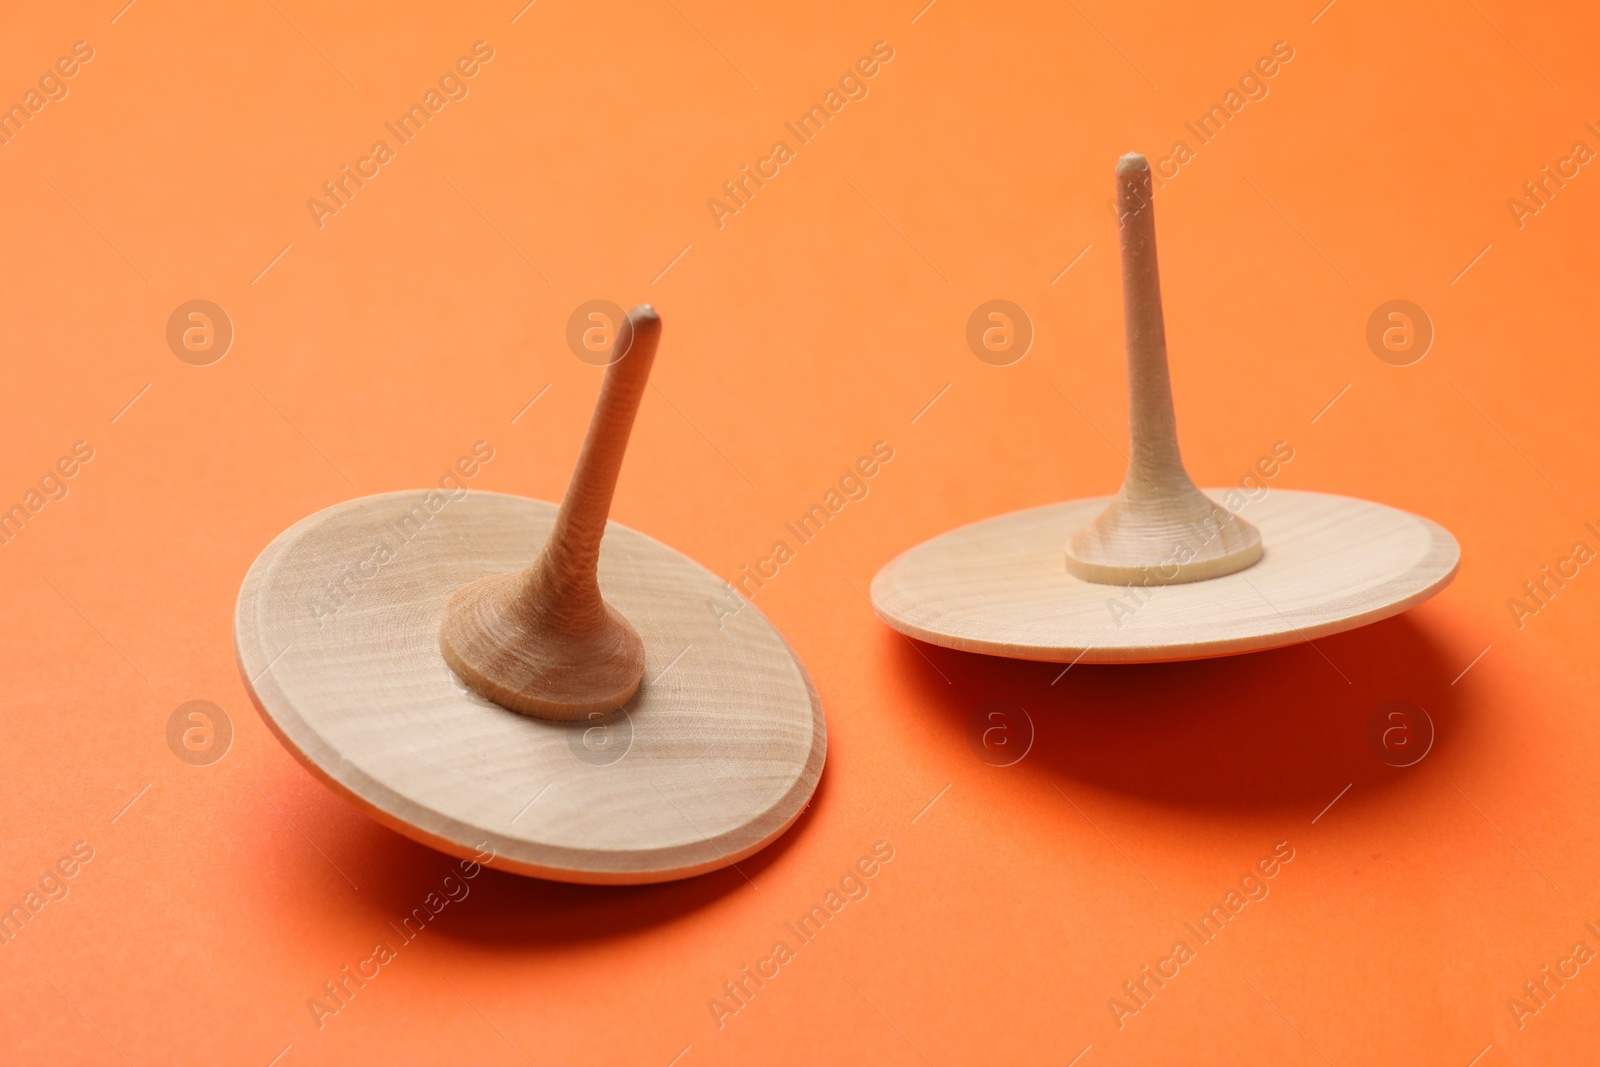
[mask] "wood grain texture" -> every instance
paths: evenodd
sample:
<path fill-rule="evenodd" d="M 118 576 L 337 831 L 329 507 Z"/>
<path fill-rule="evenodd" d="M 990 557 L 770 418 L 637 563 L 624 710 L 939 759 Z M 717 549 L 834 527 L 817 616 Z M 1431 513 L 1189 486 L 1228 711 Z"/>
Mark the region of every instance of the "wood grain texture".
<path fill-rule="evenodd" d="M 1170 661 L 1242 653 L 1287 645 L 1358 627 L 1396 614 L 1432 596 L 1450 582 L 1459 564 L 1459 547 L 1448 531 L 1426 519 L 1380 504 L 1327 494 L 1277 490 L 1247 506 L 1262 535 L 1264 553 L 1253 567 L 1197 583 L 1114 586 L 1084 581 L 1063 568 L 1059 546 L 1105 507 L 1105 498 L 1081 500 L 1010 513 L 958 528 L 910 549 L 884 567 L 872 582 L 872 603 L 882 621 L 913 638 L 960 650 L 1051 662 L 1121 663 Z"/>
<path fill-rule="evenodd" d="M 629 618 L 643 640 L 646 668 L 640 689 L 624 708 L 602 719 L 564 724 L 515 713 L 469 690 L 445 664 L 438 638 L 445 602 L 466 581 L 525 566 L 550 534 L 557 508 L 544 502 L 477 491 L 454 501 L 439 491 L 386 493 L 345 502 L 304 519 L 274 540 L 251 567 L 240 592 L 234 625 L 239 666 L 259 710 L 280 741 L 312 772 L 384 824 L 446 852 L 466 858 L 492 848 L 490 866 L 562 881 L 611 884 L 663 881 L 713 870 L 750 855 L 780 835 L 801 813 L 819 781 L 826 753 L 826 724 L 812 681 L 780 634 L 720 579 L 679 552 L 612 522 L 599 548 L 598 575 L 603 597 Z M 334 616 L 319 615 L 312 605 L 349 564 L 370 560 L 379 544 L 390 551 Z M 594 751 L 597 733 L 614 747 Z"/>
<path fill-rule="evenodd" d="M 532 562 L 519 572 L 483 576 L 461 588 L 448 600 L 439 640 L 446 662 L 474 691 L 518 712 L 548 719 L 572 721 L 616 710 L 633 697 L 646 669 L 642 639 L 624 614 L 604 602 L 596 575 L 600 548 L 629 437 L 656 353 L 661 330 L 661 320 L 649 305 L 638 305 L 621 324 L 585 439 L 551 533 Z"/>
<path fill-rule="evenodd" d="M 1256 527 L 1213 502 L 1195 487 L 1181 460 L 1170 381 L 1158 269 L 1151 171 L 1144 157 L 1135 153 L 1121 157 L 1116 172 L 1128 377 L 1130 443 L 1126 475 L 1118 493 L 1092 522 L 1081 526 L 1066 545 L 1066 568 L 1083 580 L 1119 585 L 1125 582 L 1175 584 L 1210 579 L 1249 567 L 1262 557 L 1262 537 Z"/>

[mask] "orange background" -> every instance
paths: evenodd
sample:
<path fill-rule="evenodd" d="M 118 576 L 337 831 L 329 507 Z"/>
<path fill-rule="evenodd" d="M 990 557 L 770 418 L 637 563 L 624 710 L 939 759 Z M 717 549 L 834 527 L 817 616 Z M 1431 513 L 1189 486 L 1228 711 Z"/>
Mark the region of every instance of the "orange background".
<path fill-rule="evenodd" d="M 0 1057 L 11 1063 L 754 1063 L 1580 1063 L 1600 1036 L 1600 978 L 1589 965 L 1519 1030 L 1507 1002 L 1599 925 L 1594 637 L 1600 582 L 1587 567 L 1519 630 L 1506 602 L 1599 520 L 1592 309 L 1600 181 L 1587 167 L 1519 230 L 1505 202 L 1600 120 L 1593 11 L 1503 3 L 1225 5 L 921 5 L 581 4 L 186 4 L 112 1 L 0 13 L 0 100 L 18 99 L 78 39 L 96 55 L 0 155 L 6 388 L 0 395 L 0 503 L 11 504 L 80 439 L 96 456 L 0 553 L 2 902 L 13 904 L 78 840 L 95 856 L 0 954 Z M 372 823 L 311 779 L 268 735 L 235 673 L 230 622 L 240 579 L 261 547 L 300 516 L 355 495 L 431 484 L 480 438 L 497 449 L 474 486 L 550 499 L 561 494 L 600 379 L 564 342 L 568 314 L 589 299 L 655 303 L 666 331 L 612 515 L 734 578 L 880 438 L 896 458 L 756 599 L 811 669 L 829 715 L 829 762 L 813 806 L 783 840 L 734 870 L 654 887 L 593 889 L 487 873 L 320 1030 L 305 1003 L 439 885 L 452 861 Z M 876 621 L 861 594 L 895 552 L 953 526 L 1007 510 L 1115 490 L 1126 423 L 1111 165 L 1130 148 L 1158 158 L 1278 40 L 1296 57 L 1157 197 L 1168 330 L 1184 457 L 1200 485 L 1232 484 L 1280 439 L 1297 451 L 1271 485 L 1364 496 L 1433 517 L 1461 540 L 1462 572 L 1444 594 L 1403 617 L 1307 646 L 1213 662 L 1125 668 L 1011 663 L 911 645 Z M 469 89 L 319 231 L 305 204 L 479 39 L 496 50 Z M 719 1030 L 706 1004 L 879 840 L 895 850 L 871 887 Z M 704 204 L 881 39 L 895 58 L 721 230 Z M 1296 856 L 1223 933 L 1119 1030 L 1106 1004 L 1282 840 Z M 980 363 L 963 339 L 971 310 L 996 296 L 1024 306 L 1038 334 L 1026 358 L 1007 368 Z M 1439 735 L 1421 764 L 1396 770 L 1367 748 L 1367 716 L 1394 698 L 1426 707 Z M 1393 297 L 1423 305 L 1437 336 L 1422 362 L 1394 368 L 1367 350 L 1366 317 Z M 167 316 L 195 297 L 224 307 L 237 337 L 220 363 L 190 367 L 166 347 Z M 1026 759 L 997 769 L 968 748 L 968 717 L 993 699 L 1022 705 L 1038 731 Z M 168 715 L 192 698 L 222 705 L 236 734 L 219 763 L 190 767 L 167 748 Z"/>

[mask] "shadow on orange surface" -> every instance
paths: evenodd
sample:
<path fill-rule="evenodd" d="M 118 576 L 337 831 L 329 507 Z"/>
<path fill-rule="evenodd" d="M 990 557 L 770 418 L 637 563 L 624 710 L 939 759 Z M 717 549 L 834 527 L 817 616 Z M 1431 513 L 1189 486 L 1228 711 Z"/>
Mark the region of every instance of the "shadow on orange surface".
<path fill-rule="evenodd" d="M 1465 708 L 1454 699 L 1441 649 L 1427 629 L 1404 615 L 1363 628 L 1282 649 L 1208 660 L 1142 665 L 1077 665 L 1059 678 L 1060 666 L 958 652 L 892 638 L 888 665 L 964 744 L 974 715 L 991 700 L 1013 702 L 1028 711 L 1035 733 L 1032 748 L 1015 768 L 1185 808 L 1314 814 L 1349 782 L 1389 790 L 1401 785 L 1408 769 L 1387 765 L 1368 742 L 1368 720 L 1379 706 L 1396 699 L 1419 704 L 1432 720 L 1435 738 L 1424 758 L 1434 760 L 1463 734 Z M 950 679 L 948 686 L 932 673 L 920 651 Z"/>
<path fill-rule="evenodd" d="M 348 907 L 354 917 L 362 917 L 377 929 L 400 921 L 423 903 L 428 893 L 446 896 L 440 885 L 449 874 L 468 889 L 459 902 L 443 905 L 434 937 L 520 948 L 571 946 L 623 936 L 679 920 L 732 893 L 759 883 L 764 872 L 806 831 L 815 808 L 829 788 L 830 776 L 825 769 L 813 799 L 789 830 L 770 845 L 733 866 L 683 880 L 636 886 L 597 886 L 556 882 L 484 868 L 471 880 L 460 880 L 460 862 L 352 810 L 339 854 L 350 858 L 362 886 Z M 331 794 L 315 802 L 345 804 Z"/>

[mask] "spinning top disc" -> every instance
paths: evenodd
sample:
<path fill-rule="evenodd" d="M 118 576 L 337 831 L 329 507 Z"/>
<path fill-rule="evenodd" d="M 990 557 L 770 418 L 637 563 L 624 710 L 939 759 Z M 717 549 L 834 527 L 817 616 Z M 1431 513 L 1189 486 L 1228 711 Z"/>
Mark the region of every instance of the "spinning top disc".
<path fill-rule="evenodd" d="M 1429 520 L 1379 504 L 1327 494 L 1274 490 L 1246 508 L 1266 547 L 1258 563 L 1225 576 L 1180 584 L 1104 584 L 1077 578 L 1062 563 L 1063 542 L 1103 510 L 1109 498 L 1081 500 L 1002 515 L 955 529 L 905 552 L 882 569 L 872 583 L 871 598 L 878 616 L 891 627 L 918 640 L 966 651 L 1052 662 L 1127 663 L 1192 659 L 1270 649 L 1365 625 L 1401 612 L 1445 587 L 1458 569 L 1459 548 L 1449 532 Z"/>
<path fill-rule="evenodd" d="M 347 501 L 312 515 L 278 536 L 256 560 L 242 585 L 234 622 L 239 665 L 253 700 L 280 742 L 318 777 L 389 827 L 448 853 L 516 872 L 565 881 L 604 884 L 657 882 L 707 872 L 741 860 L 782 834 L 799 816 L 818 784 L 826 752 L 826 721 L 810 678 L 783 638 L 757 610 L 701 565 L 640 533 L 606 520 L 617 477 L 661 331 L 655 311 L 640 305 L 622 324 L 587 436 L 562 505 L 490 493 L 396 492 Z"/>
<path fill-rule="evenodd" d="M 582 722 L 549 721 L 514 712 L 470 691 L 446 664 L 438 641 L 445 605 L 458 588 L 483 575 L 519 569 L 548 536 L 558 509 L 540 501 L 478 491 L 442 507 L 408 542 L 401 539 L 443 494 L 415 490 L 360 498 L 317 512 L 280 535 L 251 567 L 237 603 L 236 638 L 240 667 L 262 716 L 283 744 L 313 773 L 386 826 L 464 859 L 493 848 L 491 866 L 557 880 L 594 883 L 642 883 L 686 877 L 738 862 L 782 834 L 801 812 L 819 781 L 826 748 L 825 720 L 809 676 L 776 629 L 749 603 L 719 619 L 710 606 L 728 603 L 728 585 L 694 561 L 636 531 L 612 522 L 601 545 L 599 579 L 604 596 L 637 628 L 645 647 L 645 679 L 622 711 Z M 349 565 L 369 560 L 379 543 L 394 553 L 333 617 L 314 610 Z"/>
<path fill-rule="evenodd" d="M 872 585 L 872 604 L 882 621 L 911 637 L 962 650 L 1053 662 L 1151 662 L 1227 655 L 1281 646 L 1375 622 L 1419 603 L 1447 585 L 1457 570 L 1460 548 L 1447 530 L 1428 520 L 1382 505 L 1338 496 L 1278 490 L 1247 504 L 1249 521 L 1194 486 L 1180 457 L 1169 376 L 1156 253 L 1153 192 L 1148 162 L 1132 153 L 1119 160 L 1116 173 L 1128 372 L 1130 443 L 1125 481 L 1115 497 L 1082 500 L 1003 515 L 951 531 L 901 555 L 880 571 Z"/>

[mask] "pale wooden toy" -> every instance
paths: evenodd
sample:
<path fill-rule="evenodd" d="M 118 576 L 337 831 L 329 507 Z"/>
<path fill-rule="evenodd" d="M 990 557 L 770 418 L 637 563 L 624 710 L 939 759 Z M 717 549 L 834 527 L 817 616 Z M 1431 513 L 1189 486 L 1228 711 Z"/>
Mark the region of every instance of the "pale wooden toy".
<path fill-rule="evenodd" d="M 1149 167 L 1144 157 L 1130 153 L 1117 166 L 1130 410 L 1130 449 L 1125 480 L 1116 497 L 1081 500 L 1006 514 L 958 528 L 904 552 L 877 573 L 871 589 L 874 611 L 891 627 L 913 638 L 960 650 L 1051 662 L 1154 662 L 1212 657 L 1285 646 L 1364 625 L 1397 614 L 1437 593 L 1455 576 L 1460 548 L 1447 530 L 1424 518 L 1382 505 L 1333 495 L 1275 489 L 1244 506 L 1249 522 L 1195 487 L 1181 462 L 1171 395 L 1156 257 L 1153 199 Z"/>
<path fill-rule="evenodd" d="M 826 723 L 812 680 L 777 630 L 723 581 L 682 554 L 605 518 L 661 329 L 655 311 L 640 305 L 620 332 L 584 446 L 562 505 L 486 492 L 402 491 L 349 500 L 308 517 L 278 536 L 253 564 L 241 588 L 235 619 L 236 654 L 251 696 L 274 735 L 314 774 L 380 822 L 445 852 L 515 872 L 570 882 L 617 884 L 665 881 L 715 870 L 750 856 L 783 833 L 803 811 L 818 783 L 826 754 Z M 364 581 L 333 617 L 311 608 L 328 583 L 349 576 L 345 564 L 360 565 Z M 378 544 L 393 548 L 368 575 Z"/>

